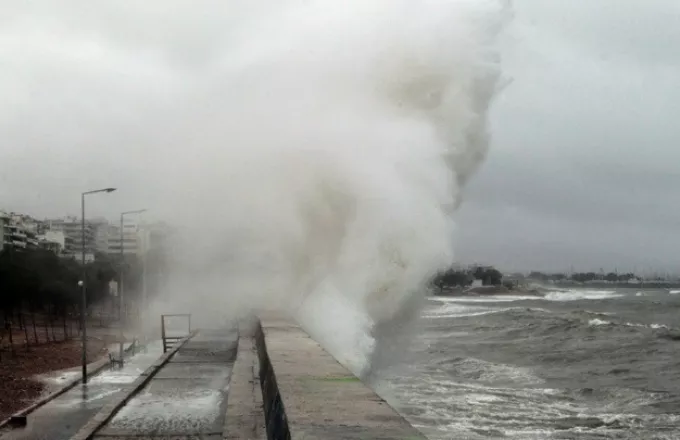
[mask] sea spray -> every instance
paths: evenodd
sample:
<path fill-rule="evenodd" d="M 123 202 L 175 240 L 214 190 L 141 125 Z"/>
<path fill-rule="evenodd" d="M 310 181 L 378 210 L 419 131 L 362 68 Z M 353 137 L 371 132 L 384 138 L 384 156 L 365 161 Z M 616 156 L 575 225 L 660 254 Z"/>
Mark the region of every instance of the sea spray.
<path fill-rule="evenodd" d="M 415 313 L 424 282 L 434 273 L 452 262 L 453 211 L 461 201 L 461 188 L 483 160 L 488 146 L 487 111 L 496 89 L 499 71 L 493 40 L 504 18 L 505 2 L 490 0 L 246 0 L 199 2 L 99 2 L 97 8 L 73 8 L 61 3 L 42 9 L 20 2 L 0 31 L 5 64 L 0 91 L 13 98 L 2 109 L 1 135 L 16 147 L 8 158 L 6 181 L 18 183 L 22 163 L 31 163 L 31 175 L 43 171 L 63 184 L 57 190 L 75 194 L 91 188 L 116 185 L 119 190 L 107 199 L 119 211 L 141 207 L 176 227 L 175 239 L 167 249 L 168 264 L 162 270 L 163 288 L 157 293 L 148 317 L 156 322 L 159 313 L 192 312 L 196 326 L 207 326 L 248 310 L 267 308 L 289 311 L 333 354 L 359 373 L 365 368 L 376 345 L 376 327 Z M 90 208 L 109 203 L 93 197 Z M 43 201 L 58 195 L 45 192 Z"/>
<path fill-rule="evenodd" d="M 367 0 L 338 2 L 322 1 L 284 2 L 265 12 L 260 10 L 234 33 L 239 36 L 227 46 L 216 91 L 225 97 L 207 123 L 197 124 L 208 129 L 196 138 L 177 175 L 180 183 L 199 175 L 203 185 L 188 187 L 201 205 L 203 230 L 210 235 L 207 242 L 195 247 L 194 262 L 210 261 L 212 269 L 192 283 L 191 292 L 207 289 L 205 296 L 213 310 L 265 307 L 290 311 L 319 342 L 357 373 L 365 372 L 375 345 L 373 327 L 401 315 L 406 304 L 420 304 L 412 298 L 423 294 L 424 283 L 432 274 L 452 263 L 453 210 L 459 204 L 461 188 L 483 159 L 488 147 L 486 116 L 498 79 L 497 57 L 489 33 L 496 33 L 503 6 L 496 2 Z M 191 197 L 180 189 L 182 203 Z M 202 200 L 206 193 L 215 201 Z"/>

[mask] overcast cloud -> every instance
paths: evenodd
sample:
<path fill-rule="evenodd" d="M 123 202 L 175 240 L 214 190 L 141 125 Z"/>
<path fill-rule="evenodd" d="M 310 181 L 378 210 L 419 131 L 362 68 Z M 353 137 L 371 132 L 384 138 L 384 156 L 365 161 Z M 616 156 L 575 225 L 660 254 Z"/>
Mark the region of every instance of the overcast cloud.
<path fill-rule="evenodd" d="M 680 267 L 680 104 L 680 3 L 676 0 L 515 0 L 515 18 L 504 37 L 504 66 L 513 83 L 497 98 L 492 118 L 493 141 L 489 158 L 469 187 L 459 215 L 458 254 L 462 260 L 493 263 L 508 269 L 647 269 L 675 270 Z M 174 127 L 164 125 L 178 110 L 174 102 L 188 103 L 186 97 L 209 93 L 196 86 L 196 75 L 213 76 L 221 59 L 220 40 L 238 37 L 238 15 L 226 24 L 221 13 L 229 2 L 205 0 L 201 2 L 139 2 L 91 3 L 60 1 L 32 3 L 0 0 L 0 134 L 0 208 L 43 216 L 78 214 L 81 189 L 118 185 L 120 192 L 90 199 L 91 215 L 107 215 L 143 206 L 158 192 L 151 180 L 139 180 L 144 160 L 160 160 L 164 157 L 147 157 L 134 146 L 151 136 L 132 115 L 144 114 L 144 123 L 164 128 L 165 134 L 154 133 L 154 142 L 173 142 Z M 92 114 L 69 114 L 69 103 L 83 94 L 91 96 Z M 118 12 L 135 4 L 135 15 Z"/>
<path fill-rule="evenodd" d="M 513 84 L 499 97 L 493 112 L 493 145 L 488 161 L 468 187 L 467 198 L 459 214 L 458 254 L 467 261 L 496 263 L 506 268 L 556 270 L 613 268 L 646 271 L 652 268 L 675 271 L 680 268 L 680 127 L 677 122 L 680 106 L 680 3 L 672 0 L 645 1 L 585 0 L 564 1 L 516 0 L 515 19 L 505 43 L 505 69 L 513 78 Z"/>

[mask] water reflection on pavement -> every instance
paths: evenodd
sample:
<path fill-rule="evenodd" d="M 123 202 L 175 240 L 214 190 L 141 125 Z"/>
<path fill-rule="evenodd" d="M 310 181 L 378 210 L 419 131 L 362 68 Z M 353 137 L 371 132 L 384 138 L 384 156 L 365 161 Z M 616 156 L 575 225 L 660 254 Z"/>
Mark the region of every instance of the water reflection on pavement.
<path fill-rule="evenodd" d="M 0 436 L 0 440 L 68 440 L 98 412 L 115 394 L 134 381 L 162 355 L 162 341 L 155 341 L 148 344 L 146 352 L 142 351 L 127 359 L 123 367 L 107 368 L 90 379 L 86 385 L 80 384 L 29 414 L 27 418 L 28 423 L 26 427 L 3 431 Z M 52 382 L 71 380 L 74 373 L 68 372 L 52 378 Z"/>

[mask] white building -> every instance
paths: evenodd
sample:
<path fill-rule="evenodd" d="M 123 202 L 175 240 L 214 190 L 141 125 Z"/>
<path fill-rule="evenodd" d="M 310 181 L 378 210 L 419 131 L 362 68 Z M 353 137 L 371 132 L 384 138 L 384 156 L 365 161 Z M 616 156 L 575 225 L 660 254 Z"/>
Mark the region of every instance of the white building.
<path fill-rule="evenodd" d="M 95 253 L 86 251 L 85 254 L 85 264 L 90 263 L 95 261 Z M 78 262 L 82 262 L 83 255 L 82 251 L 77 251 L 73 253 L 68 255 L 68 256 L 73 258 L 74 259 Z"/>
<path fill-rule="evenodd" d="M 83 229 L 81 219 L 73 216 L 63 218 L 46 220 L 47 228 L 51 231 L 62 231 L 65 237 L 64 250 L 65 255 L 82 256 L 83 238 Z M 106 241 L 101 234 L 100 230 L 108 225 L 107 221 L 103 219 L 86 220 L 84 231 L 84 238 L 86 258 L 88 254 L 94 255 L 102 247 L 102 243 L 106 244 Z"/>
<path fill-rule="evenodd" d="M 38 236 L 39 244 L 41 248 L 50 250 L 51 251 L 58 255 L 61 255 L 66 247 L 66 237 L 63 231 L 56 231 L 48 230 L 42 235 Z"/>
<path fill-rule="evenodd" d="M 108 225 L 108 239 L 106 251 L 110 256 L 121 255 L 121 241 L 122 243 L 122 253 L 127 256 L 132 255 L 140 256 L 147 252 L 149 248 L 149 241 L 150 229 L 148 225 L 138 223 L 130 221 L 123 224 L 122 241 L 121 237 L 120 225 Z"/>
<path fill-rule="evenodd" d="M 5 248 L 11 246 L 11 236 L 9 227 L 10 221 L 10 216 L 4 212 L 0 210 L 0 250 Z"/>
<path fill-rule="evenodd" d="M 0 211 L 0 249 L 9 246 L 15 249 L 40 248 L 48 249 L 62 256 L 82 261 L 83 231 L 81 218 L 73 216 L 39 221 L 28 216 Z M 121 254 L 121 233 L 119 224 L 113 224 L 102 218 L 95 218 L 86 220 L 84 234 L 85 242 L 85 262 L 94 261 L 96 253 L 103 253 L 115 258 Z M 140 223 L 128 219 L 123 225 L 122 248 L 124 255 L 141 257 L 153 246 L 159 245 L 167 234 L 168 227 L 161 223 Z"/>
<path fill-rule="evenodd" d="M 44 228 L 43 223 L 27 215 L 11 213 L 0 212 L 0 226 L 2 241 L 2 248 L 9 247 L 19 250 L 24 249 L 34 249 L 39 246 L 38 235 Z"/>

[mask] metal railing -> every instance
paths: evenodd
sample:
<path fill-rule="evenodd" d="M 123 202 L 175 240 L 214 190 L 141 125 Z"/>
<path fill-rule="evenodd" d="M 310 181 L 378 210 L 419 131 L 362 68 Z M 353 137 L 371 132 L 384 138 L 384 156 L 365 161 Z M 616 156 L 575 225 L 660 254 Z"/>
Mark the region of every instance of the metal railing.
<path fill-rule="evenodd" d="M 165 315 L 161 315 L 161 330 L 163 346 L 163 351 L 164 353 L 178 342 L 188 336 L 191 332 L 191 314 L 169 314 Z M 187 318 L 187 330 L 186 334 L 176 335 L 168 335 L 166 327 L 166 318 L 173 318 L 175 317 L 182 317 Z"/>

